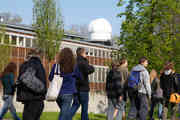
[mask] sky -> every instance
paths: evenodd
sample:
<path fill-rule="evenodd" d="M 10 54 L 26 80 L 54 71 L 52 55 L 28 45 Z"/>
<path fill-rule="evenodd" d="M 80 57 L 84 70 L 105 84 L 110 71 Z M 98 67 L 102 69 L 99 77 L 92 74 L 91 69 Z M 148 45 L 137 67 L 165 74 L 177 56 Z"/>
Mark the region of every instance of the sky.
<path fill-rule="evenodd" d="M 61 8 L 61 12 L 63 16 L 65 26 L 65 30 L 66 29 L 70 28 L 72 24 L 79 25 L 89 25 L 90 22 L 95 19 L 100 18 L 104 18 L 108 20 L 112 26 L 113 34 L 114 35 L 119 35 L 120 33 L 120 28 L 122 21 L 121 19 L 117 17 L 117 14 L 123 11 L 124 10 L 116 6 L 118 0 L 58 0 L 60 8 Z M 17 14 L 21 16 L 23 20 L 22 24 L 27 24 L 27 25 L 32 23 L 32 12 L 33 4 L 32 0 L 2 0 L 0 4 L 0 12 L 9 12 L 13 14 Z"/>

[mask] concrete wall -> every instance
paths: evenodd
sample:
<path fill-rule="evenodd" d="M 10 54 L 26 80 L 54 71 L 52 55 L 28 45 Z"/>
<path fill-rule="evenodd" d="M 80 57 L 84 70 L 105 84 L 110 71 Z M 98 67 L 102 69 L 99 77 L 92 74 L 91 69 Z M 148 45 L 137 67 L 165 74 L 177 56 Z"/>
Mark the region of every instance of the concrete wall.
<path fill-rule="evenodd" d="M 107 108 L 107 99 L 105 95 L 101 94 L 94 93 L 90 93 L 89 98 L 90 98 L 89 103 L 89 114 L 90 112 L 95 113 L 105 113 Z M 45 101 L 45 106 L 44 111 L 47 112 L 58 112 L 59 110 L 58 106 L 57 106 L 56 102 L 49 102 Z M 16 97 L 14 97 L 14 104 L 16 108 L 16 109 L 18 112 L 22 112 L 23 110 L 23 104 L 22 104 L 18 102 L 16 102 Z M 1 98 L 0 101 L 0 107 L 2 107 L 3 102 Z M 0 93 L 0 96 L 2 96 L 2 93 Z M 81 109 L 80 108 L 78 112 L 80 112 Z"/>

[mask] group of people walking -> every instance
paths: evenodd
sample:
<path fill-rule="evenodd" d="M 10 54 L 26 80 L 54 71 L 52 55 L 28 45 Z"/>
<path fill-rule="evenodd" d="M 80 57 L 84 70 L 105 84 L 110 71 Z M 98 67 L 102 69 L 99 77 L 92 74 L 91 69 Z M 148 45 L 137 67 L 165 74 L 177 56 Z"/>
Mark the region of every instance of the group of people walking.
<path fill-rule="evenodd" d="M 147 69 L 148 63 L 148 58 L 142 57 L 139 61 L 138 65 L 134 66 L 130 72 L 128 70 L 128 62 L 126 59 L 122 59 L 119 61 L 113 62 L 110 70 L 107 76 L 106 83 L 106 90 L 108 101 L 107 120 L 126 120 L 124 119 L 133 120 L 148 120 L 146 119 L 154 120 L 153 115 L 155 106 L 158 105 L 158 115 L 159 119 L 167 120 L 167 113 L 169 109 L 171 113 L 171 119 L 175 120 L 175 114 L 177 111 L 177 103 L 170 101 L 172 94 L 179 93 L 179 83 L 177 79 L 177 75 L 174 69 L 173 63 L 167 61 L 159 76 L 154 68 L 149 74 Z M 21 66 L 19 70 L 19 74 L 16 81 L 15 78 L 16 72 L 16 64 L 12 62 L 7 65 L 2 73 L 0 77 L 1 82 L 3 86 L 3 99 L 4 103 L 2 108 L 0 110 L 0 120 L 2 120 L 9 109 L 14 119 L 15 120 L 20 120 L 16 113 L 16 110 L 13 104 L 13 98 L 17 87 L 17 96 L 16 100 L 24 104 L 23 116 L 23 120 L 39 120 L 44 108 L 44 101 L 46 98 L 47 91 L 48 89 L 46 77 L 46 73 L 41 61 L 42 53 L 38 50 L 33 50 L 28 53 L 25 62 Z M 81 105 L 81 120 L 88 120 L 88 114 L 89 90 L 90 92 L 88 75 L 94 73 L 94 67 L 91 65 L 89 63 L 86 56 L 86 52 L 85 48 L 77 48 L 76 53 L 76 60 L 71 48 L 65 48 L 60 51 L 58 59 L 56 60 L 56 64 L 54 64 L 48 78 L 51 83 L 56 73 L 60 73 L 59 76 L 63 78 L 61 89 L 59 89 L 59 93 L 56 102 L 60 109 L 59 120 L 71 120 Z M 127 101 L 130 100 L 130 106 L 126 116 Z"/>
<path fill-rule="evenodd" d="M 15 120 L 20 120 L 16 113 L 16 110 L 13 104 L 13 99 L 15 92 L 15 88 L 17 88 L 17 96 L 16 100 L 24 104 L 23 116 L 23 120 L 39 120 L 44 108 L 44 100 L 46 99 L 46 95 L 48 87 L 47 86 L 46 73 L 41 61 L 42 53 L 38 50 L 33 50 L 28 53 L 25 62 L 21 66 L 19 70 L 19 74 L 15 83 L 16 65 L 17 64 L 10 62 L 4 70 L 0 77 L 3 87 L 3 98 L 4 104 L 0 111 L 0 120 L 2 120 L 6 112 L 7 112 L 9 109 L 14 119 Z M 89 87 L 89 82 L 88 75 L 94 72 L 94 66 L 90 65 L 86 57 L 86 52 L 85 48 L 78 48 L 76 52 L 77 54 L 76 60 L 71 48 L 65 48 L 60 51 L 59 56 L 57 63 L 53 65 L 52 69 L 49 76 L 49 81 L 53 80 L 54 75 L 56 72 L 55 66 L 58 65 L 59 67 L 60 74 L 59 76 L 63 78 L 62 85 L 59 91 L 59 94 L 56 100 L 57 105 L 60 109 L 59 120 L 71 120 L 77 111 L 81 104 L 82 113 L 80 118 L 83 120 L 88 120 L 88 112 L 89 92 L 90 88 Z"/>
<path fill-rule="evenodd" d="M 180 102 L 178 99 L 179 87 L 180 85 L 177 78 L 177 74 L 175 73 L 174 66 L 172 62 L 167 62 L 164 66 L 160 72 L 159 76 L 154 68 L 149 74 L 147 69 L 148 63 L 148 59 L 144 57 L 139 59 L 139 64 L 133 67 L 129 73 L 128 70 L 128 62 L 125 58 L 118 61 L 113 62 L 112 67 L 107 76 L 106 86 L 106 90 L 108 99 L 108 103 L 107 118 L 109 120 L 146 120 L 156 120 L 153 116 L 155 107 L 158 105 L 158 118 L 161 120 L 167 120 L 168 110 L 170 111 L 171 120 L 176 120 L 176 114 L 178 110 L 178 103 Z M 130 105 L 128 110 L 126 109 L 128 105 L 127 100 L 129 97 Z M 124 113 L 128 113 L 127 115 Z"/>

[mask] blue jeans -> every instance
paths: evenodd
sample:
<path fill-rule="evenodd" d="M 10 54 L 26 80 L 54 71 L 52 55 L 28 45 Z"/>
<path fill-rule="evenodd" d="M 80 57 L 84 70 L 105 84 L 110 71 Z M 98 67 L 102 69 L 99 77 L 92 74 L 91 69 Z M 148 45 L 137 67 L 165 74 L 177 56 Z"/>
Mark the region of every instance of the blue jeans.
<path fill-rule="evenodd" d="M 158 117 L 162 119 L 162 118 L 163 104 L 162 106 L 163 102 L 163 101 L 159 99 L 153 98 L 152 98 L 151 102 L 152 101 L 150 113 L 150 119 L 154 120 L 153 119 L 153 115 L 155 106 L 158 105 Z"/>
<path fill-rule="evenodd" d="M 115 99 L 108 99 L 108 103 L 107 116 L 107 120 L 113 120 L 113 116 L 115 109 L 116 104 L 117 104 Z M 122 106 L 118 108 L 118 113 L 115 119 L 116 120 L 122 120 L 122 116 L 125 109 L 124 106 L 125 108 L 125 102 L 123 101 L 120 103 L 123 104 Z"/>
<path fill-rule="evenodd" d="M 73 117 L 79 108 L 81 104 L 82 107 L 81 114 L 81 120 L 88 120 L 88 108 L 89 96 L 89 92 L 80 92 L 74 97 L 74 101 L 71 109 L 71 117 Z"/>
<path fill-rule="evenodd" d="M 13 96 L 11 95 L 4 95 L 3 98 L 4 103 L 2 109 L 0 111 L 0 120 L 2 120 L 4 116 L 7 112 L 9 109 L 10 111 L 10 112 L 12 115 L 14 120 L 19 120 L 21 119 L 17 116 L 15 106 L 14 108 L 13 101 Z"/>
<path fill-rule="evenodd" d="M 60 109 L 59 120 L 72 120 L 72 117 L 70 116 L 71 102 L 72 104 L 73 95 L 71 94 L 66 94 L 62 95 L 59 95 L 56 101 Z"/>

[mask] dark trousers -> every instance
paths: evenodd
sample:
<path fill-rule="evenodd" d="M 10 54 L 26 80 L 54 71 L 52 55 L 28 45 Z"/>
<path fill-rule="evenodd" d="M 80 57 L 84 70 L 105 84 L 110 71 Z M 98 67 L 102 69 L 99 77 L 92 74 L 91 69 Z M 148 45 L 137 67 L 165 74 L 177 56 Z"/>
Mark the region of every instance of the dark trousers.
<path fill-rule="evenodd" d="M 81 120 L 88 120 L 88 110 L 89 96 L 89 92 L 80 92 L 75 96 L 74 100 L 71 110 L 71 116 L 73 117 L 79 108 L 81 104 L 82 107 L 81 114 Z"/>
<path fill-rule="evenodd" d="M 44 108 L 44 102 L 42 101 L 28 101 L 30 102 L 25 102 L 24 104 L 23 119 L 24 120 L 40 120 L 40 117 Z"/>
<path fill-rule="evenodd" d="M 63 95 L 59 95 L 56 101 L 60 109 L 59 119 L 57 120 L 72 120 L 72 117 L 70 115 L 70 111 L 72 102 L 73 96 L 72 94 L 65 94 Z"/>
<path fill-rule="evenodd" d="M 138 111 L 140 108 L 139 107 L 138 92 L 133 90 L 134 89 L 130 88 L 128 89 L 128 93 L 130 101 L 130 108 L 128 114 L 128 119 L 136 119 Z"/>
<path fill-rule="evenodd" d="M 139 120 L 146 120 L 148 113 L 148 102 L 147 95 L 140 93 L 136 92 L 132 89 L 130 89 L 128 90 L 130 101 L 130 105 L 131 103 L 130 109 L 128 115 L 128 119 L 137 119 L 138 116 Z"/>

